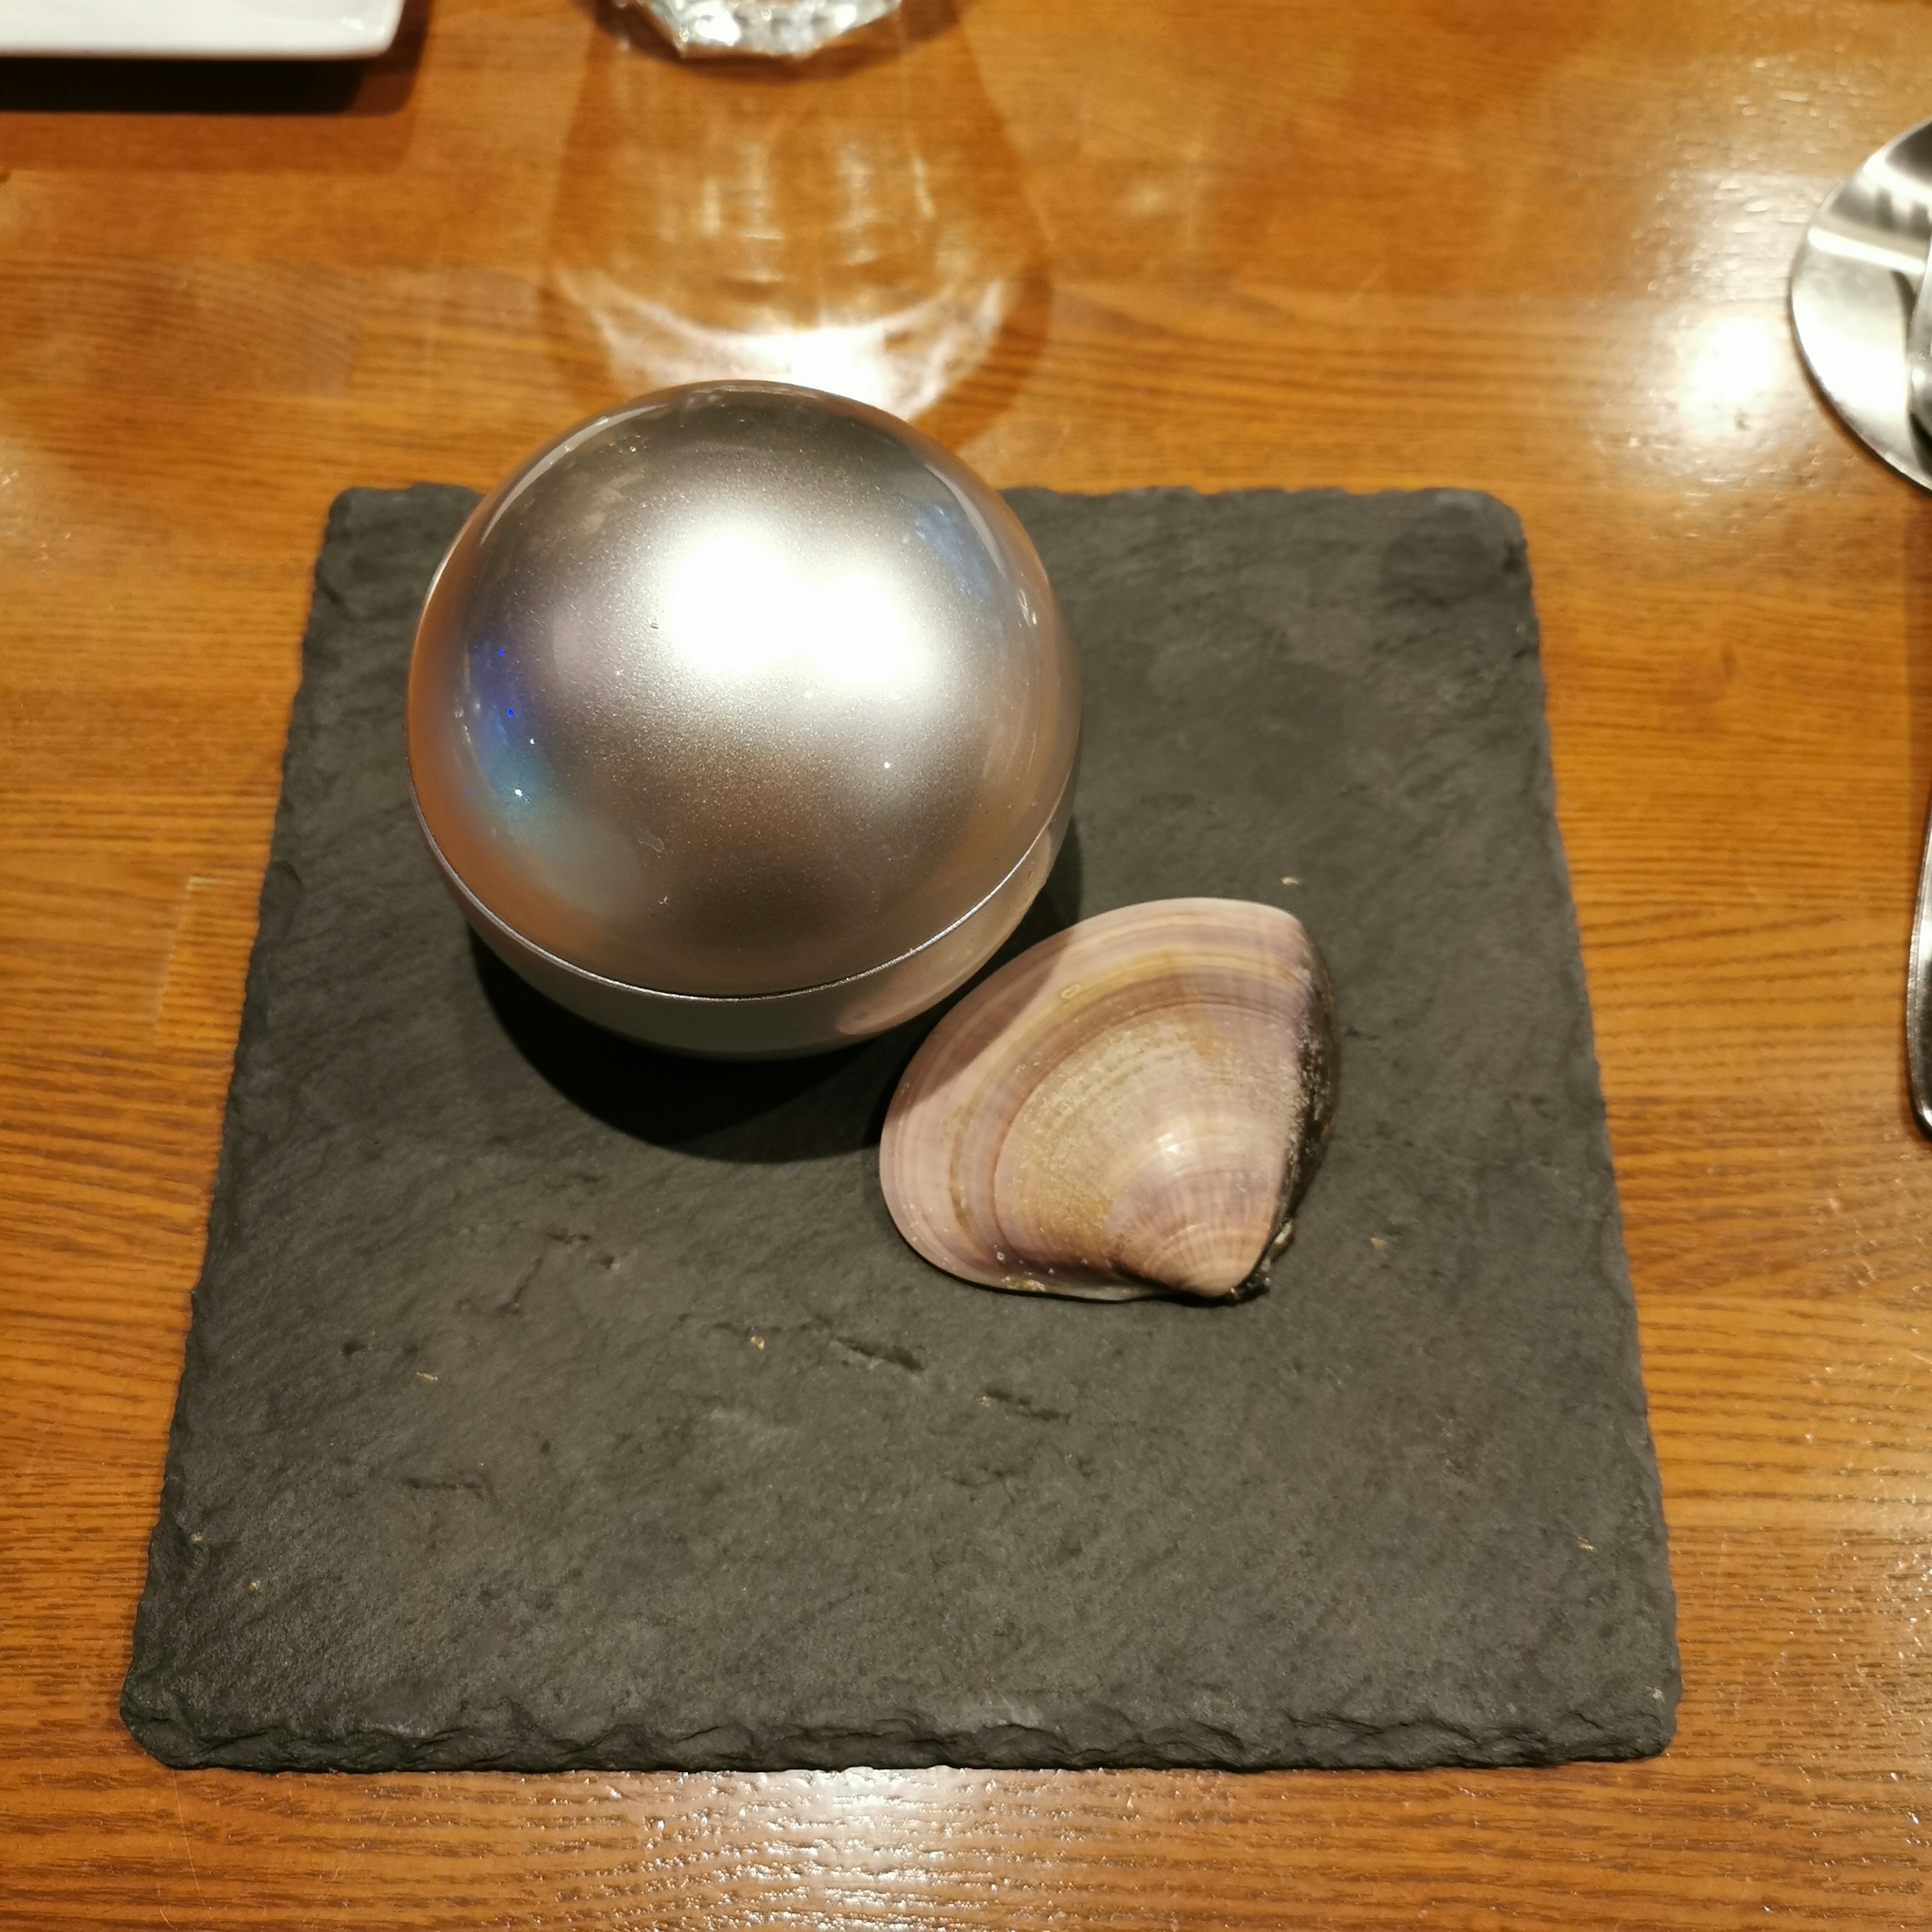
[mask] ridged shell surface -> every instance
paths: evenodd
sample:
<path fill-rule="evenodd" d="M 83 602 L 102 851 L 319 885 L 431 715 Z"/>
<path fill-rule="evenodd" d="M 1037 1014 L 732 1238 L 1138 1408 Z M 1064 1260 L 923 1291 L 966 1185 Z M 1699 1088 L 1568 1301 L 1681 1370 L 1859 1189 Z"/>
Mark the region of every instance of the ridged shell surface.
<path fill-rule="evenodd" d="M 889 1108 L 880 1147 L 881 1185 L 895 1223 L 924 1258 L 964 1280 L 1008 1289 L 1108 1300 L 1164 1294 L 1231 1300 L 1260 1286 L 1292 1229 L 1289 1216 L 1318 1163 L 1336 1096 L 1336 1062 L 1329 976 L 1315 944 L 1298 919 L 1276 907 L 1214 898 L 1181 898 L 1133 906 L 1088 920 L 1036 945 L 977 987 L 935 1027 L 907 1068 Z"/>

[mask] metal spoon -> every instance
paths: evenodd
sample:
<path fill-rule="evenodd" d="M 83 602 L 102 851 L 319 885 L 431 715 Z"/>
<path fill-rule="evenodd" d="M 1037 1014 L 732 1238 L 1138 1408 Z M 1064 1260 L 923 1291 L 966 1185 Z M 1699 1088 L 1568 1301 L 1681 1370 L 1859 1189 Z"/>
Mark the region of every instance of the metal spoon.
<path fill-rule="evenodd" d="M 1924 122 L 1880 148 L 1827 197 L 1808 226 L 1792 266 L 1790 286 L 1791 314 L 1800 350 L 1820 390 L 1849 427 L 1886 463 L 1922 487 L 1932 490 L 1932 289 L 1927 255 L 1932 241 L 1932 121 Z M 1907 968 L 1905 1030 L 1912 1107 L 1922 1132 L 1932 1138 L 1932 820 L 1929 820 L 1919 878 Z"/>

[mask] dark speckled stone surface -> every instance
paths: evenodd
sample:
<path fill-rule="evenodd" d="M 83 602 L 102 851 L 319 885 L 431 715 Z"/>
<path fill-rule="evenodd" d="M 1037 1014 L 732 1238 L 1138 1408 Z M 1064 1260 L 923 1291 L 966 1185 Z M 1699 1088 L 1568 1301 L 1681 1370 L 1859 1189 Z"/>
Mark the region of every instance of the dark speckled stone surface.
<path fill-rule="evenodd" d="M 479 960 L 420 845 L 406 791 L 400 703 L 413 616 L 470 494 L 428 486 L 342 497 L 322 555 L 210 1225 L 122 1712 L 138 1738 L 170 1764 L 264 1767 L 1496 1764 L 1654 1752 L 1669 1738 L 1678 1688 L 1671 1590 L 1582 975 L 1551 797 L 1530 586 L 1514 517 L 1474 494 L 1018 494 L 1084 650 L 1088 721 L 1076 836 L 1026 932 L 1144 898 L 1209 892 L 1285 903 L 1308 920 L 1334 971 L 1342 1028 L 1343 1092 L 1332 1148 L 1271 1292 L 1233 1309 L 1020 1299 L 934 1273 L 898 1240 L 876 1191 L 878 1121 L 916 1028 L 834 1058 L 758 1068 L 674 1061 L 593 1034 Z"/>

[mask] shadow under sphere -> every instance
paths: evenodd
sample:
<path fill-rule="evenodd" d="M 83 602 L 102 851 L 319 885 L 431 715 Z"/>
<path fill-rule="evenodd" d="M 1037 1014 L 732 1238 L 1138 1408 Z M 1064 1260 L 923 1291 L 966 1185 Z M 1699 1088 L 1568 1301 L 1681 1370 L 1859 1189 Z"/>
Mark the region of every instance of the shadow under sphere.
<path fill-rule="evenodd" d="M 524 1060 L 566 1100 L 605 1124 L 638 1139 L 720 1160 L 772 1163 L 830 1156 L 878 1142 L 890 1096 L 910 1054 L 938 1018 L 970 989 L 1025 950 L 1079 918 L 1082 865 L 1077 825 L 1070 827 L 1053 872 L 1014 933 L 968 985 L 927 1012 L 872 1040 L 834 1052 L 778 1061 L 726 1061 L 682 1057 L 622 1037 L 566 1011 L 522 980 L 472 935 L 469 941 L 476 972 L 494 1016 Z"/>

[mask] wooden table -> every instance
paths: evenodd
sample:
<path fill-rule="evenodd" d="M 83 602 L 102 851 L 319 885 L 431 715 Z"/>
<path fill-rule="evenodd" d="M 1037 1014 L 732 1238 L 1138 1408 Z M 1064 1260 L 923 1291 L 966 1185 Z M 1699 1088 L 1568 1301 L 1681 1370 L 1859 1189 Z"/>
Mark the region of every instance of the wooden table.
<path fill-rule="evenodd" d="M 926 0 L 803 72 L 687 68 L 572 0 L 430 0 L 394 56 L 358 77 L 0 68 L 0 1924 L 34 1927 L 1777 1926 L 1932 1924 L 1932 1162 L 1903 1099 L 1900 978 L 1932 754 L 1932 506 L 1855 447 L 1810 392 L 1787 334 L 1784 277 L 1804 220 L 1832 181 L 1931 106 L 1932 11 L 1894 0 Z M 168 1773 L 134 1747 L 116 1717 L 207 1200 L 314 544 L 338 488 L 432 476 L 483 484 L 556 428 L 628 392 L 727 368 L 791 374 L 909 409 L 999 484 L 1480 487 L 1522 512 L 1538 585 L 1560 799 L 1597 1019 L 1679 1591 L 1686 1690 L 1677 1744 L 1654 1762 L 1494 1774 L 274 1778 Z"/>

